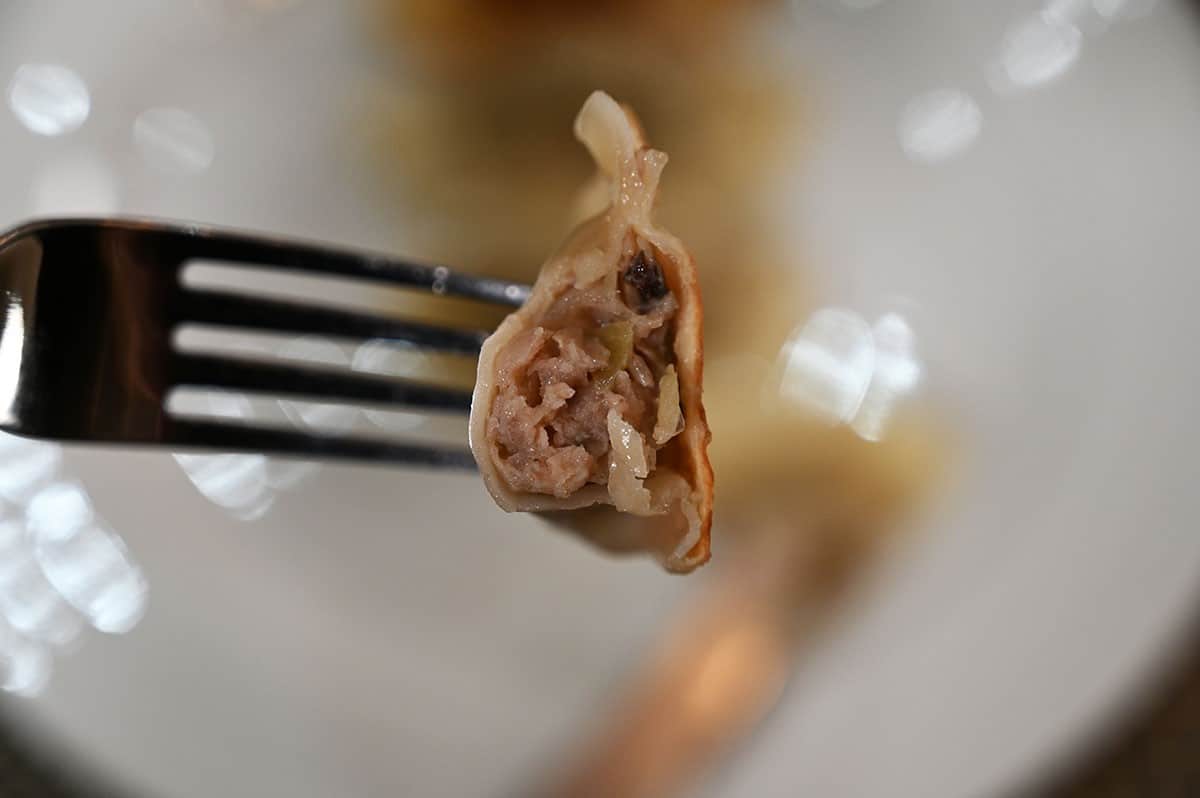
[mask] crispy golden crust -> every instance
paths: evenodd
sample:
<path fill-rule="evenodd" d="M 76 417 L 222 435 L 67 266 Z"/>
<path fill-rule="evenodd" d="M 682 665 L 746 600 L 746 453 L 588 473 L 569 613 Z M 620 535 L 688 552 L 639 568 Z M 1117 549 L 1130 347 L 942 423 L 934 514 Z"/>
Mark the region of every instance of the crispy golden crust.
<path fill-rule="evenodd" d="M 611 202 L 604 212 L 578 227 L 542 269 L 528 303 L 506 319 L 484 345 L 480 357 L 469 430 L 471 446 L 488 489 L 500 506 L 507 510 L 545 512 L 577 509 L 611 502 L 605 485 L 589 485 L 564 499 L 549 495 L 514 492 L 501 478 L 487 434 L 487 423 L 498 388 L 497 356 L 516 335 L 536 325 L 555 300 L 577 283 L 577 270 L 593 260 L 585 255 L 600 250 L 613 265 L 631 235 L 655 249 L 668 285 L 678 302 L 673 350 L 685 425 L 683 432 L 660 450 L 658 463 L 647 484 L 653 492 L 654 474 L 676 472 L 688 485 L 674 519 L 637 519 L 612 513 L 604 516 L 605 536 L 642 538 L 640 547 L 657 553 L 670 571 L 688 572 L 709 559 L 713 495 L 713 474 L 706 451 L 711 437 L 702 402 L 703 362 L 703 309 L 698 277 L 692 257 L 677 238 L 655 226 L 650 218 L 665 155 L 648 147 L 635 115 L 598 91 L 587 100 L 576 122 L 576 136 L 587 146 L 609 186 Z M 649 530 L 648 524 L 675 531 Z M 662 491 L 677 490 L 664 484 Z"/>

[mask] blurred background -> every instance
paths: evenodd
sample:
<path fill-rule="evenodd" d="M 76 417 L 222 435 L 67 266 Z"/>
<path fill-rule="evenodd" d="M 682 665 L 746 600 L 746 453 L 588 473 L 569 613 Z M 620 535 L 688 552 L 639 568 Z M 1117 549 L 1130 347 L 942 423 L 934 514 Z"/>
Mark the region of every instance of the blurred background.
<path fill-rule="evenodd" d="M 97 4 L 12 0 L 0 6 L 0 222 L 7 227 L 31 217 L 117 213 L 197 220 L 392 252 L 526 280 L 580 215 L 591 167 L 570 124 L 589 91 L 600 87 L 638 110 L 653 145 L 669 153 L 660 216 L 697 256 L 706 300 L 706 395 L 718 492 L 712 563 L 689 578 L 669 577 L 648 560 L 611 558 L 532 519 L 499 513 L 476 478 L 215 454 L 118 452 L 0 439 L 0 784 L 5 794 L 197 797 L 217 795 L 980 796 L 1057 792 L 1179 795 L 1198 788 L 1196 682 L 1186 667 L 1200 574 L 1194 472 L 1198 245 L 1190 216 L 1200 171 L 1200 32 L 1192 5 L 1178 0 L 358 0 L 202 0 Z M 473 364 L 371 343 L 198 332 L 195 344 L 276 359 L 470 385 Z M 239 395 L 179 396 L 192 412 L 289 426 L 463 441 L 466 421 Z M 495 323 L 477 307 L 385 290 L 294 279 L 255 288 L 453 322 Z"/>

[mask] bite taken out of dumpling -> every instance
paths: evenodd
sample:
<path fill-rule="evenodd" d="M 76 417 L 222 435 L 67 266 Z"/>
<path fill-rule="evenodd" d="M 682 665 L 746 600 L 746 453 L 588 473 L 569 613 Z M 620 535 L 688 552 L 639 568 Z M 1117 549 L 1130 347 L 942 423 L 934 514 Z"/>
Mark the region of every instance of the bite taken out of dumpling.
<path fill-rule="evenodd" d="M 603 506 L 606 512 L 555 513 L 557 523 L 578 526 L 587 536 L 611 548 L 645 550 L 657 556 L 668 570 L 686 573 L 709 559 L 714 477 L 706 452 L 711 437 L 702 403 L 703 352 L 701 295 L 694 262 L 679 240 L 652 223 L 653 206 L 666 155 L 647 146 L 637 117 L 602 92 L 589 97 L 576 121 L 575 132 L 595 160 L 610 202 L 603 212 L 580 225 L 545 264 L 525 305 L 506 319 L 482 347 L 470 420 L 470 443 L 486 485 L 498 504 L 507 511 L 555 512 Z"/>

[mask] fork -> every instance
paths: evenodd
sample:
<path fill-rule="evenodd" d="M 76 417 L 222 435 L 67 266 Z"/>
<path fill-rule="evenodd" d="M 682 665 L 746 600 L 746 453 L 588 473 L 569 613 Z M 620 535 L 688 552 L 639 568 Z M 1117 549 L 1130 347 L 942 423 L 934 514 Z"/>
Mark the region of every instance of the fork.
<path fill-rule="evenodd" d="M 408 407 L 427 412 L 469 413 L 470 392 L 400 379 L 180 350 L 174 340 L 177 329 L 188 324 L 261 332 L 311 334 L 354 339 L 379 339 L 417 348 L 475 356 L 488 333 L 484 330 L 461 329 L 186 285 L 181 276 L 187 263 L 202 261 L 364 280 L 514 307 L 526 300 L 530 287 L 390 257 L 201 226 L 132 219 L 73 219 L 30 222 L 0 235 L 0 430 L 21 436 L 65 442 L 250 452 L 321 459 L 331 458 L 446 468 L 474 468 L 473 458 L 465 447 L 441 446 L 278 429 L 250 424 L 184 417 L 169 410 L 167 398 L 175 389 L 190 388 Z"/>

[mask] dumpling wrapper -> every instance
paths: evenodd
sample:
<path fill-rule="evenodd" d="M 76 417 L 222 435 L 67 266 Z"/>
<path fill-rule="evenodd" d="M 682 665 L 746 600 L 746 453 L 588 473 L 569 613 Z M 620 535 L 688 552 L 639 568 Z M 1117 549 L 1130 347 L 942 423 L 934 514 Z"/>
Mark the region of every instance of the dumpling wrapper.
<path fill-rule="evenodd" d="M 693 259 L 679 240 L 653 223 L 651 215 L 666 155 L 647 146 L 637 117 L 600 91 L 588 98 L 575 122 L 575 134 L 591 153 L 610 195 L 605 211 L 580 225 L 544 266 L 525 305 L 505 319 L 481 350 L 469 426 L 470 444 L 489 492 L 506 511 L 555 513 L 554 520 L 611 549 L 650 551 L 672 572 L 688 572 L 709 559 L 714 479 L 706 450 L 711 438 L 702 402 L 703 357 L 701 293 Z"/>

